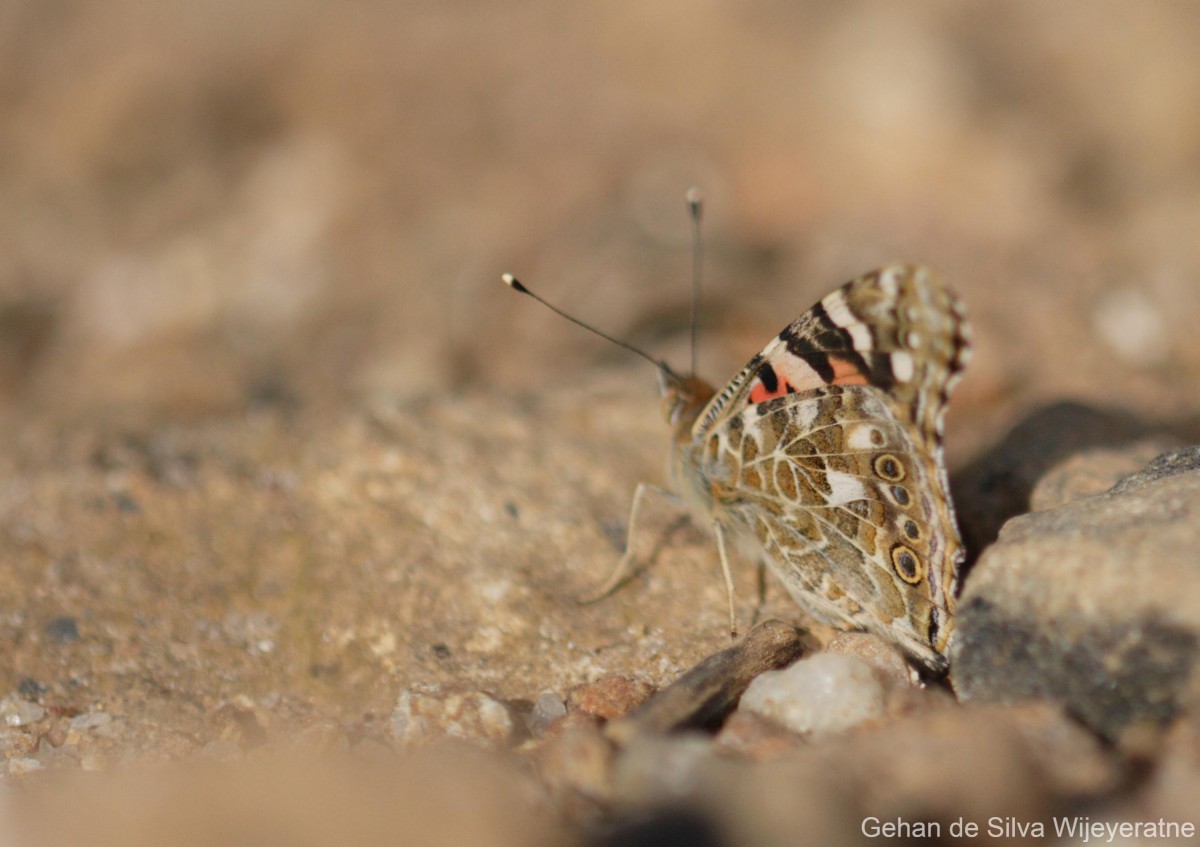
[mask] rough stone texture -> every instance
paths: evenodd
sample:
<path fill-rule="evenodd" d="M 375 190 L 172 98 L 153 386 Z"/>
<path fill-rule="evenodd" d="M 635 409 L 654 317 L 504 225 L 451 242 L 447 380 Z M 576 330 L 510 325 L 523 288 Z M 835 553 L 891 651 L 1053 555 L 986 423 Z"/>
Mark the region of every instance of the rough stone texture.
<path fill-rule="evenodd" d="M 965 699 L 1016 701 L 1027 698 L 1049 698 L 1061 702 L 1082 719 L 1111 737 L 1144 723 L 1162 725 L 1183 710 L 1200 708 L 1200 559 L 1195 548 L 1200 520 L 1200 473 L 1196 469 L 1200 448 L 1193 447 L 1156 460 L 1143 472 L 1126 478 L 1109 493 L 1074 501 L 1060 508 L 1017 518 L 1006 525 L 997 544 L 985 551 L 960 601 L 957 634 L 952 653 L 954 684 Z"/>
<path fill-rule="evenodd" d="M 654 693 L 654 688 L 647 683 L 616 674 L 607 674 L 592 682 L 584 683 L 574 687 L 569 691 L 566 705 L 571 711 L 603 720 L 613 720 L 629 714 Z"/>
<path fill-rule="evenodd" d="M 1079 498 L 1105 493 L 1124 478 L 1141 470 L 1152 460 L 1162 455 L 1175 446 L 1170 439 L 1159 437 L 1145 439 L 1113 448 L 1097 448 L 1081 450 L 1053 467 L 1037 480 L 1029 494 L 1029 511 L 1037 512 L 1059 507 Z"/>
<path fill-rule="evenodd" d="M 955 475 L 954 492 L 968 549 L 978 552 L 994 541 L 1002 525 L 1013 516 L 1058 506 L 1080 496 L 1101 493 L 1163 451 L 1179 444 L 1179 438 L 1123 409 L 1098 409 L 1074 402 L 1060 402 L 1034 411 L 1013 427 L 1003 439 Z"/>

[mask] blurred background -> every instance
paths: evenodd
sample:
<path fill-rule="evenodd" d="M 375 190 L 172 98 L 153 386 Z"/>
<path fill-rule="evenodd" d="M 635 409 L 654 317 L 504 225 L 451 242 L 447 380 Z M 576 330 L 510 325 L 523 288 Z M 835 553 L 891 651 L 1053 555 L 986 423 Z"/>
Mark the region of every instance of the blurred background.
<path fill-rule="evenodd" d="M 723 381 L 779 329 L 835 285 L 890 259 L 939 265 L 965 297 L 976 325 L 978 353 L 957 405 L 985 431 L 1008 426 L 1021 409 L 1067 396 L 1165 418 L 1190 416 L 1200 392 L 1200 5 L 1189 2 L 779 2 L 363 2 L 332 4 L 307 0 L 9 0 L 0 7 L 0 403 L 8 414 L 56 421 L 161 420 L 227 414 L 259 403 L 333 407 L 360 398 L 478 391 L 541 392 L 613 367 L 641 376 L 644 366 L 503 288 L 497 277 L 509 270 L 569 311 L 683 366 L 686 360 L 689 262 L 684 190 L 697 184 L 706 196 L 706 281 L 701 373 Z M 649 372 L 630 389 L 653 394 Z"/>

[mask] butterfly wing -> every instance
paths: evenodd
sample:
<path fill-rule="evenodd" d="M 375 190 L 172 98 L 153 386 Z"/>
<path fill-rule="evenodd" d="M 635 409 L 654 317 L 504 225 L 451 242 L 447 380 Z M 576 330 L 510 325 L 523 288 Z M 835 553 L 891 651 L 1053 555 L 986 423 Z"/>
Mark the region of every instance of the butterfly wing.
<path fill-rule="evenodd" d="M 829 385 L 868 385 L 883 391 L 895 401 L 897 413 L 917 428 L 919 436 L 931 450 L 940 446 L 941 421 L 948 396 L 967 363 L 970 351 L 968 332 L 963 305 L 931 268 L 903 263 L 883 268 L 852 280 L 831 293 L 786 328 L 709 402 L 698 416 L 691 435 L 698 440 L 730 414 L 735 414 L 748 405 Z"/>
<path fill-rule="evenodd" d="M 796 600 L 829 622 L 878 632 L 933 668 L 945 670 L 943 654 L 953 625 L 954 594 L 963 554 L 949 496 L 941 449 L 941 421 L 949 392 L 968 356 L 967 332 L 961 304 L 932 271 L 920 266 L 894 266 L 861 277 L 833 292 L 777 336 L 698 414 L 691 443 L 703 451 L 694 461 L 713 496 L 713 512 L 742 540 L 753 540 Z"/>

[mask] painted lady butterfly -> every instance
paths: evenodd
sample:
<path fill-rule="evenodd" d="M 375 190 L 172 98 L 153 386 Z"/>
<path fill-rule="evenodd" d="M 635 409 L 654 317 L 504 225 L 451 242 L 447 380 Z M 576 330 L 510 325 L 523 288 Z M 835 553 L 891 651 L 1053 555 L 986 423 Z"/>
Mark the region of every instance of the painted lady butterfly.
<path fill-rule="evenodd" d="M 784 330 L 719 392 L 694 376 L 682 377 L 657 360 L 667 419 L 673 431 L 670 467 L 673 485 L 699 522 L 713 529 L 728 585 L 727 538 L 768 565 L 799 605 L 837 628 L 870 631 L 892 642 L 935 673 L 947 670 L 946 650 L 953 629 L 957 579 L 964 554 L 950 497 L 942 447 L 943 418 L 947 400 L 969 357 L 969 334 L 962 304 L 931 269 L 917 265 L 894 265 L 866 274 L 832 292 Z M 614 585 L 633 553 L 629 548 L 609 586 Z M 645 484 L 635 494 L 631 534 Z M 529 291 L 507 274 L 504 281 L 525 293 Z"/>

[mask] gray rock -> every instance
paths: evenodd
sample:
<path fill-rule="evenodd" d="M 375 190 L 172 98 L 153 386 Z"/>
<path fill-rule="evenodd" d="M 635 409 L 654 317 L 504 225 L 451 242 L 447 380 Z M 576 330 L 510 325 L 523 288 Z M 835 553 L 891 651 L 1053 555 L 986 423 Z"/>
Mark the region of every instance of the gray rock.
<path fill-rule="evenodd" d="M 565 717 L 567 713 L 566 706 L 562 699 L 553 691 L 545 691 L 537 699 L 527 720 L 530 731 L 535 735 L 543 735 L 553 723 Z"/>
<path fill-rule="evenodd" d="M 995 540 L 1002 524 L 1014 516 L 1059 505 L 1077 497 L 1102 493 L 1124 476 L 1140 468 L 1155 455 L 1180 443 L 1173 434 L 1154 428 L 1125 411 L 1095 408 L 1070 401 L 1039 408 L 1014 427 L 1002 441 L 955 475 L 954 492 L 958 502 L 961 527 L 970 549 L 983 549 Z"/>
<path fill-rule="evenodd" d="M 1200 560 L 1195 547 L 1200 519 L 1200 447 L 1167 454 L 1103 494 L 1010 521 L 973 570 L 959 604 L 957 632 L 951 652 L 954 684 L 963 700 L 1015 701 L 1032 698 L 1056 700 L 1098 731 L 1113 738 L 1129 727 L 1163 725 L 1182 710 L 1200 705 Z"/>
<path fill-rule="evenodd" d="M 1138 473 L 1157 457 L 1176 446 L 1169 438 L 1151 437 L 1113 448 L 1101 447 L 1087 449 L 1071 456 L 1052 468 L 1034 484 L 1029 496 L 1029 511 L 1043 511 L 1061 506 L 1074 500 L 1103 493 L 1122 480 Z"/>
<path fill-rule="evenodd" d="M 1167 452 L 1158 456 L 1139 471 L 1123 478 L 1111 489 L 1115 493 L 1133 491 L 1145 485 L 1173 476 L 1190 472 L 1200 471 L 1200 445 L 1194 445 Z"/>

